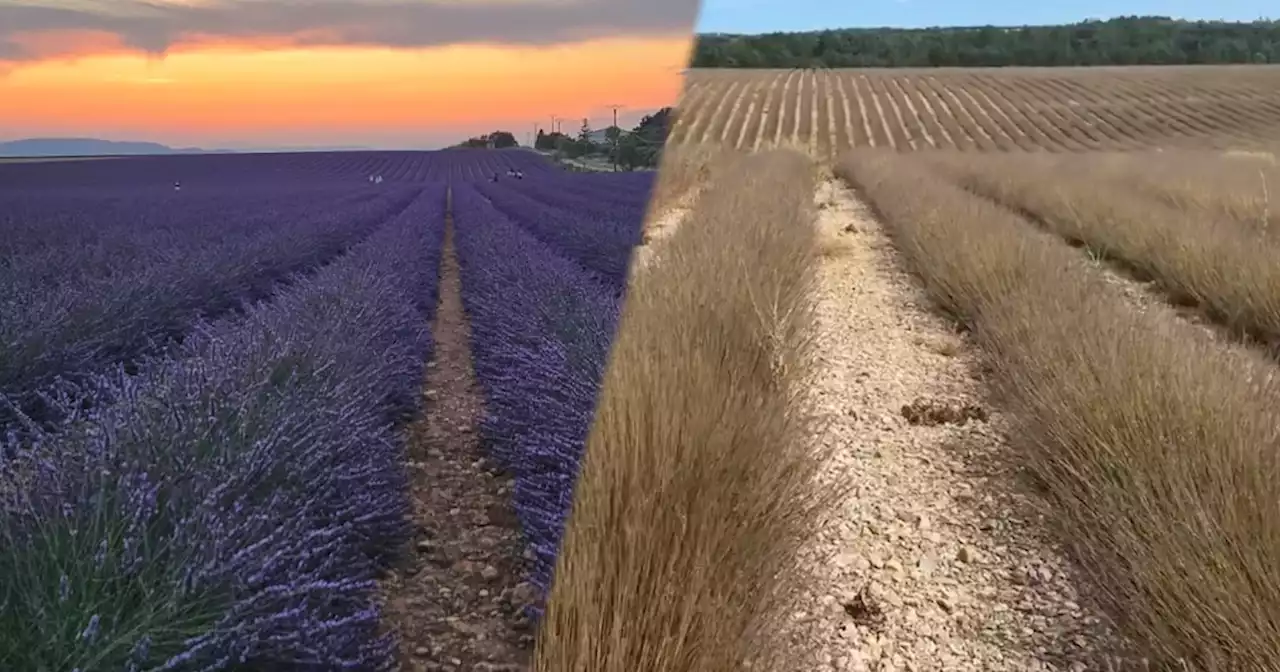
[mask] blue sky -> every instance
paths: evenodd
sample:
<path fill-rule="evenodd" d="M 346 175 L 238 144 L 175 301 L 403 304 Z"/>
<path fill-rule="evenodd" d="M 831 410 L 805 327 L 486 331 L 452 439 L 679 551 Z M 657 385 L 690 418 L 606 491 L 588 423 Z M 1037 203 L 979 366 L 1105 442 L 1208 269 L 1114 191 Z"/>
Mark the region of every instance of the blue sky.
<path fill-rule="evenodd" d="M 852 0 L 703 0 L 698 25 L 698 32 L 758 33 L 777 31 L 817 30 L 827 28 L 880 26 L 917 27 L 944 25 L 1004 25 L 1053 24 L 1120 15 L 1159 15 L 1196 19 L 1252 20 L 1262 16 L 1280 17 L 1280 8 L 1274 0 L 1216 0 L 1210 4 L 1202 0 L 1078 0 L 1074 2 L 1042 3 L 1031 0 L 982 0 L 978 2 L 958 2 L 954 0 L 880 0 L 869 3 Z"/>

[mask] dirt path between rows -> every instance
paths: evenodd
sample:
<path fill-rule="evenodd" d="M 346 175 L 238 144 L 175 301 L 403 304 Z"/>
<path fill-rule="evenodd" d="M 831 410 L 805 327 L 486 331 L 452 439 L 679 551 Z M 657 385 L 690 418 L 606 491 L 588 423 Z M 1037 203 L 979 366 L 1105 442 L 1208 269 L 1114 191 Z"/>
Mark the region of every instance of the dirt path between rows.
<path fill-rule="evenodd" d="M 824 259 L 819 278 L 820 346 L 827 367 L 816 396 L 823 411 L 835 419 L 826 439 L 836 442 L 839 454 L 827 478 L 853 479 L 851 495 L 806 557 L 820 575 L 804 609 L 793 617 L 816 654 L 804 670 L 850 670 L 1008 671 L 1104 669 L 1093 653 L 1104 628 L 1100 619 L 1079 603 L 1068 565 L 1046 540 L 1040 520 L 1016 483 L 1018 470 L 1001 459 L 1004 423 L 997 409 L 987 407 L 976 372 L 980 370 L 976 350 L 930 309 L 928 299 L 901 266 L 886 233 L 846 188 L 828 179 L 817 194 L 824 234 L 834 240 Z"/>
<path fill-rule="evenodd" d="M 384 622 L 400 636 L 400 670 L 418 672 L 516 671 L 526 669 L 532 648 L 532 635 L 519 609 L 533 597 L 532 587 L 522 582 L 525 573 L 522 539 L 510 504 L 511 480 L 493 470 L 483 452 L 478 427 L 485 402 L 473 372 L 469 327 L 461 298 L 461 282 L 453 239 L 454 225 L 449 215 L 441 269 L 440 298 L 432 332 L 436 348 L 425 381 L 425 415 L 410 430 L 408 457 L 416 537 L 402 564 L 384 582 Z"/>

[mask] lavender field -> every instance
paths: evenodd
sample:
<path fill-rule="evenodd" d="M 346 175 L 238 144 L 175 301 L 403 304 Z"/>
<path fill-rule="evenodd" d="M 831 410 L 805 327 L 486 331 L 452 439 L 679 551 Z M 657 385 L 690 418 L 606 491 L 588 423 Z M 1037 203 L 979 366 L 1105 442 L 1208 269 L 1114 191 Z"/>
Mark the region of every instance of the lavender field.
<path fill-rule="evenodd" d="M 549 584 L 579 464 L 651 186 L 651 175 L 563 173 L 531 152 L 441 151 L 154 157 L 0 165 L 0 670 L 391 670 L 401 644 L 383 622 L 378 582 L 428 521 L 414 520 L 406 456 L 407 428 L 435 404 L 422 399 L 424 374 L 435 350 L 433 335 L 443 258 L 456 254 L 474 371 L 485 409 L 478 429 L 490 459 L 512 478 L 510 499 L 523 539 L 534 596 L 525 609 L 536 619 Z"/>

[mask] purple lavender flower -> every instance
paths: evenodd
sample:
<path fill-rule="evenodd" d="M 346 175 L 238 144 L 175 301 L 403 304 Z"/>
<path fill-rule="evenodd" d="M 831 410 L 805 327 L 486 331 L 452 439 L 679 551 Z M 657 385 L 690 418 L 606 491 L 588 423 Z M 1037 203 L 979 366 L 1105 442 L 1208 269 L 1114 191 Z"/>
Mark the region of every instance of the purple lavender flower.
<path fill-rule="evenodd" d="M 575 215 L 537 203 L 533 196 L 512 195 L 488 185 L 454 188 L 454 213 L 463 283 L 463 298 L 471 320 L 474 364 L 490 408 L 482 429 L 495 456 L 515 477 L 514 505 L 534 557 L 531 580 L 544 591 L 548 587 L 616 321 L 631 246 L 638 241 L 642 209 L 636 208 L 630 221 L 582 223 Z M 593 237 L 603 238 L 608 244 L 593 246 Z"/>
<path fill-rule="evenodd" d="M 90 617 L 88 624 L 80 634 L 80 639 L 88 643 L 94 643 L 99 635 L 100 629 L 100 617 L 97 613 Z"/>
<path fill-rule="evenodd" d="M 423 364 L 431 356 L 446 180 L 453 180 L 465 298 L 473 323 L 477 369 L 490 403 L 485 432 L 518 475 L 515 500 L 546 585 L 617 312 L 627 261 L 649 183 L 629 177 L 609 183 L 626 217 L 573 218 L 566 206 L 601 214 L 584 194 L 606 188 L 603 178 L 571 184 L 523 153 L 443 154 L 423 160 L 407 154 L 344 155 L 346 168 L 316 157 L 254 158 L 253 170 L 229 157 L 140 159 L 127 169 L 64 164 L 61 172 L 34 164 L 19 171 L 0 165 L 0 211 L 19 214 L 0 239 L 0 258 L 19 260 L 0 269 L 0 304 L 19 318 L 0 322 L 0 343 L 20 342 L 17 359 L 0 364 L 0 392 L 14 392 L 19 412 L 0 411 L 7 438 L 0 466 L 0 534 L 35 549 L 51 523 L 80 537 L 86 557 L 59 582 L 59 599 L 81 584 L 108 591 L 143 585 L 154 622 L 91 619 L 79 634 L 85 642 L 110 641 L 100 631 L 148 633 L 110 663 L 125 669 L 212 671 L 239 664 L 263 669 L 285 665 L 379 671 L 390 667 L 395 642 L 380 632 L 374 594 L 378 573 L 408 534 L 406 486 L 398 424 L 417 411 Z M 509 220 L 464 182 L 481 180 L 506 162 L 521 162 L 530 180 L 501 203 L 530 213 Z M 348 175 L 376 167 L 387 181 L 379 189 L 349 185 Z M 182 171 L 183 192 L 153 193 L 145 182 Z M 556 218 L 584 228 L 574 239 L 546 228 Z M 57 296 L 39 295 L 37 279 L 61 282 Z M 188 623 L 183 633 L 152 629 L 157 624 Z M 534 183 L 565 190 L 547 198 Z M 31 408 L 41 423 L 17 422 Z M 247 173 L 258 175 L 262 184 L 245 186 Z M 64 187 L 73 173 L 81 186 Z"/>

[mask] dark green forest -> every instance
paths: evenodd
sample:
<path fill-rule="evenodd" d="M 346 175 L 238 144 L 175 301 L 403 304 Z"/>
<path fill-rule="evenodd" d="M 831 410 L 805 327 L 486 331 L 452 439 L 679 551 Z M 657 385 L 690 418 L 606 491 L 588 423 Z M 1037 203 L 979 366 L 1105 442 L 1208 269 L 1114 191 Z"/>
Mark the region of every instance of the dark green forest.
<path fill-rule="evenodd" d="M 1069 25 L 1012 27 L 950 27 L 915 29 L 866 28 L 754 35 L 699 34 L 692 65 L 697 68 L 914 67 L 1090 66 L 1115 65 L 1259 64 L 1280 63 L 1280 20 L 1239 23 L 1176 20 L 1166 17 L 1128 17 L 1090 21 Z"/>

